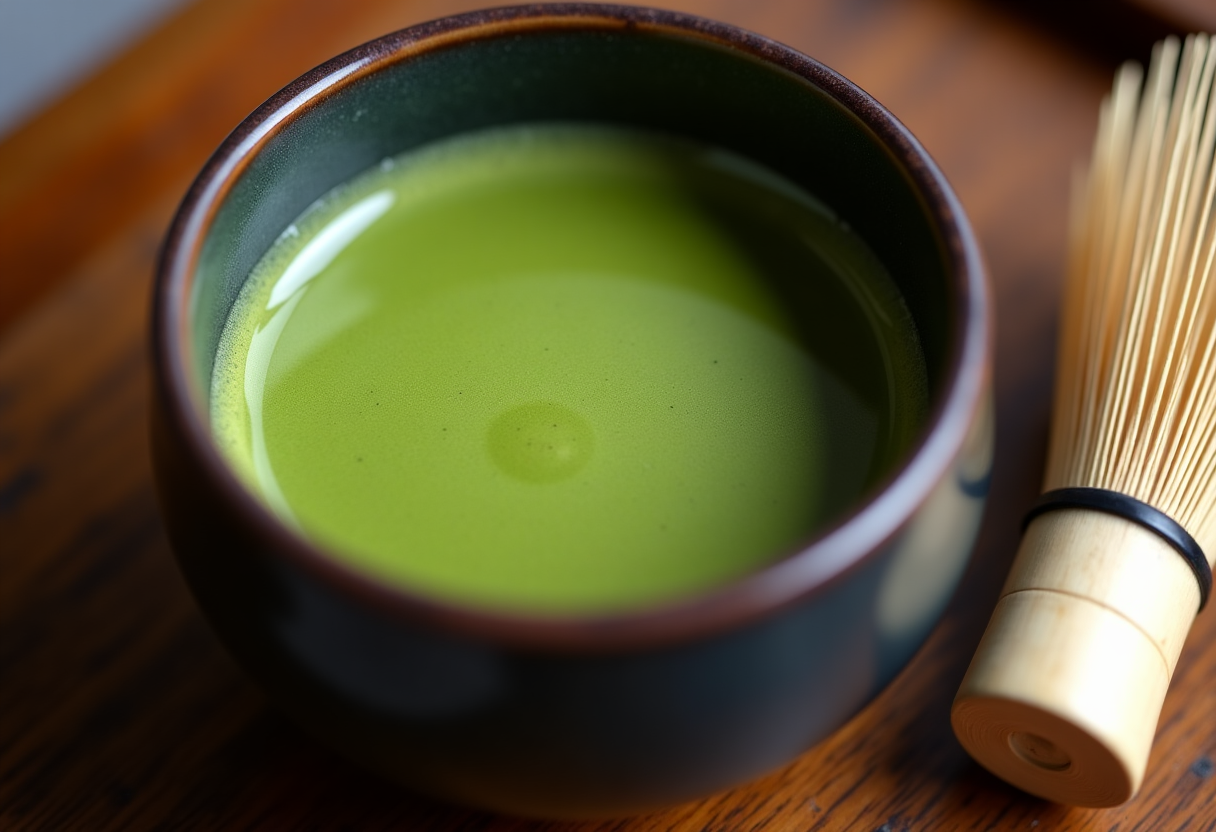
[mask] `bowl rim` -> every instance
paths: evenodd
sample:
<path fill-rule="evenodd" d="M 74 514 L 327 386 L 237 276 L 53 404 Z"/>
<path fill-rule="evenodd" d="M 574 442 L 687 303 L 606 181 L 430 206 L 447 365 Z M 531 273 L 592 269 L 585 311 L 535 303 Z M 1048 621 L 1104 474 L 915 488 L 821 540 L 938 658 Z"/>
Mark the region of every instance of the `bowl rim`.
<path fill-rule="evenodd" d="M 987 278 L 979 247 L 961 204 L 936 164 L 907 128 L 861 88 L 819 62 L 783 44 L 732 25 L 673 11 L 618 5 L 561 3 L 498 7 L 449 16 L 396 31 L 349 50 L 292 81 L 243 120 L 213 154 L 187 192 L 167 233 L 156 268 L 151 331 L 154 401 L 209 483 L 266 545 L 261 550 L 298 567 L 341 594 L 386 614 L 479 640 L 531 649 L 600 652 L 651 647 L 708 636 L 770 615 L 812 598 L 878 557 L 924 504 L 961 450 L 971 424 L 987 394 L 990 380 L 991 316 Z M 872 132 L 903 169 L 936 226 L 951 282 L 948 288 L 951 320 L 942 392 L 905 463 L 874 488 L 869 499 L 788 554 L 725 585 L 640 609 L 606 613 L 532 614 L 438 600 L 363 574 L 281 522 L 239 481 L 216 447 L 190 377 L 189 311 L 192 281 L 206 231 L 232 184 L 265 143 L 296 116 L 365 75 L 434 50 L 498 37 L 555 30 L 628 31 L 703 41 L 723 46 L 800 77 L 847 109 Z"/>

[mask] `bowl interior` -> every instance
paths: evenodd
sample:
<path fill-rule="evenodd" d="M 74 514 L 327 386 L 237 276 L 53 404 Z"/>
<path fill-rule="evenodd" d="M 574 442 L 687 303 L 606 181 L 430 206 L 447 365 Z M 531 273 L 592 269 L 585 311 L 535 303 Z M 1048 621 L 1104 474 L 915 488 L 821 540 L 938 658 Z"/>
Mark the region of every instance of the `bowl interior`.
<path fill-rule="evenodd" d="M 767 42 L 731 44 L 666 28 L 621 28 L 615 23 L 588 19 L 585 26 L 555 25 L 540 19 L 527 32 L 475 27 L 428 49 L 409 49 L 389 38 L 372 44 L 305 77 L 266 107 L 291 110 L 248 159 L 218 207 L 203 244 L 191 292 L 191 352 L 197 401 L 206 402 L 216 348 L 226 317 L 248 273 L 283 229 L 320 195 L 383 159 L 454 134 L 511 123 L 552 121 L 609 123 L 679 135 L 731 150 L 776 170 L 821 199 L 864 238 L 900 287 L 916 323 L 925 353 L 933 406 L 943 391 L 952 337 L 949 273 L 942 233 L 907 172 L 907 166 L 844 101 L 881 128 L 900 130 L 881 108 L 830 71 L 789 51 L 775 56 L 772 64 L 752 54 Z M 357 71 L 322 94 L 307 96 L 310 84 L 370 57 L 376 72 Z"/>

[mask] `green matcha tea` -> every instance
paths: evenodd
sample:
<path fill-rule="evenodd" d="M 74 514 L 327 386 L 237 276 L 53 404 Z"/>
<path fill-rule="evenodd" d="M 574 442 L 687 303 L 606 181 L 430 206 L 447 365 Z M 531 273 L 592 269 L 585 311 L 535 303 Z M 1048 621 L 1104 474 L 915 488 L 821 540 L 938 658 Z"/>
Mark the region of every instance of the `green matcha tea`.
<path fill-rule="evenodd" d="M 606 128 L 544 125 L 493 130 L 452 139 L 386 161 L 318 201 L 287 229 L 254 269 L 229 316 L 218 352 L 211 396 L 214 436 L 239 473 L 276 513 L 354 568 L 414 592 L 478 606 L 543 614 L 607 612 L 656 603 L 722 584 L 783 556 L 858 501 L 908 447 L 926 411 L 926 374 L 914 327 L 900 295 L 878 261 L 822 204 L 787 181 L 731 153 L 673 138 Z"/>

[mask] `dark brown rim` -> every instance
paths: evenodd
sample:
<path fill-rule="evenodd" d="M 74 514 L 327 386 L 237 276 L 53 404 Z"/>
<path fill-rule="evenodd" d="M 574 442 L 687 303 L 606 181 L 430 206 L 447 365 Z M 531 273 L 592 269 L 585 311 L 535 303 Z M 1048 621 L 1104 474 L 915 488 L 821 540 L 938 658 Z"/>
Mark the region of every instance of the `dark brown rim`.
<path fill-rule="evenodd" d="M 961 206 L 939 169 L 911 133 L 874 99 L 844 77 L 791 48 L 733 26 L 680 13 L 636 7 L 589 4 L 535 4 L 465 13 L 407 28 L 355 48 L 293 81 L 246 118 L 215 152 L 189 190 L 172 223 L 158 265 L 152 320 L 153 371 L 164 416 L 175 424 L 204 475 L 277 556 L 299 566 L 341 592 L 386 613 L 487 641 L 529 649 L 600 651 L 652 646 L 709 634 L 759 618 L 809 598 L 878 555 L 922 505 L 961 449 L 968 427 L 987 390 L 991 326 L 985 272 L 978 246 Z M 234 476 L 214 445 L 190 380 L 186 334 L 191 281 L 205 230 L 232 182 L 268 138 L 296 115 L 356 79 L 383 67 L 436 49 L 507 34 L 558 29 L 634 30 L 714 42 L 806 79 L 848 109 L 873 132 L 904 167 L 936 221 L 953 275 L 954 330 L 947 369 L 948 387 L 908 463 L 890 477 L 869 502 L 790 555 L 727 586 L 697 596 L 634 612 L 586 616 L 530 616 L 443 603 L 377 582 L 349 568 L 279 522 Z"/>

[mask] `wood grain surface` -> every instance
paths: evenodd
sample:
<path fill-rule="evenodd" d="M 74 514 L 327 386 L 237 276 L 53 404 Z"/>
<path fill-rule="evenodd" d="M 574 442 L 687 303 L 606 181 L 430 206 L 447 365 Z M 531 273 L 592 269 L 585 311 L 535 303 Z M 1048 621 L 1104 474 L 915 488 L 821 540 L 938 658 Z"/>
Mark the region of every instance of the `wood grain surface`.
<path fill-rule="evenodd" d="M 1160 723 L 1144 787 L 1134 802 L 1105 811 L 1051 805 L 1007 786 L 970 761 L 949 732 L 948 707 L 991 609 L 1017 543 L 1019 518 L 1037 493 L 1045 444 L 1058 287 L 1062 272 L 1068 180 L 1073 167 L 1085 158 L 1112 67 L 1001 8 L 957 0 L 678 0 L 671 6 L 738 24 L 788 43 L 840 70 L 878 98 L 915 131 L 955 185 L 984 245 L 997 297 L 998 450 L 990 505 L 974 559 L 943 621 L 907 669 L 863 713 L 787 768 L 730 792 L 651 815 L 608 823 L 542 824 L 474 812 L 420 798 L 353 768 L 286 722 L 221 651 L 188 596 L 163 535 L 148 460 L 146 324 L 152 265 L 159 239 L 189 179 L 230 128 L 279 86 L 327 57 L 380 33 L 476 5 L 464 0 L 200 0 L 0 146 L 0 781 L 0 830 L 621 830 L 687 832 L 698 830 L 1216 830 L 1216 612 L 1201 615 L 1186 644 Z"/>

